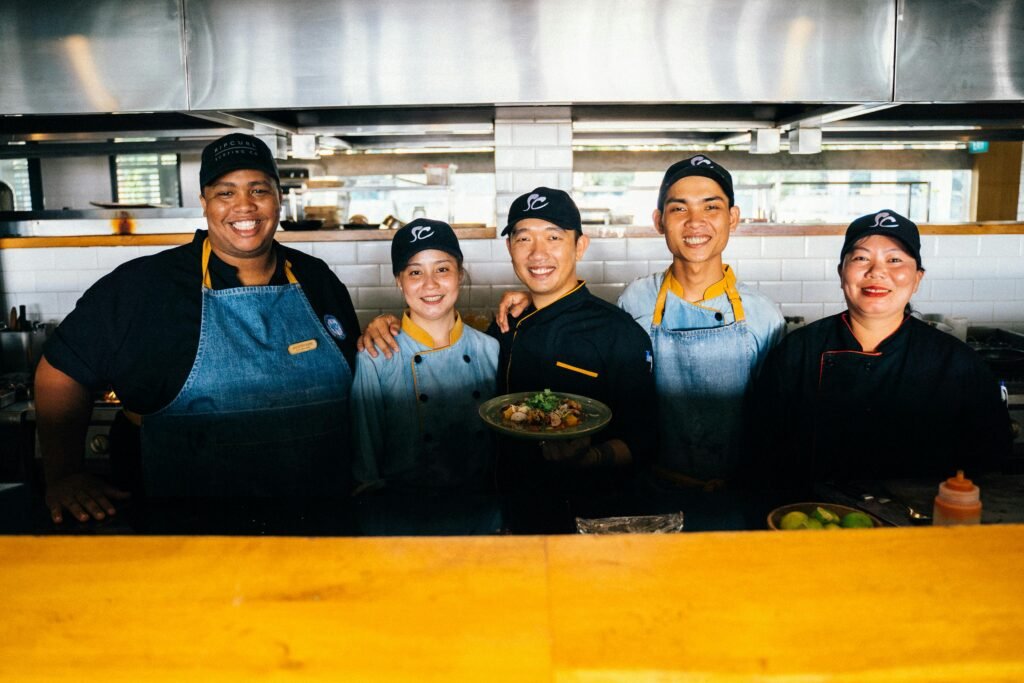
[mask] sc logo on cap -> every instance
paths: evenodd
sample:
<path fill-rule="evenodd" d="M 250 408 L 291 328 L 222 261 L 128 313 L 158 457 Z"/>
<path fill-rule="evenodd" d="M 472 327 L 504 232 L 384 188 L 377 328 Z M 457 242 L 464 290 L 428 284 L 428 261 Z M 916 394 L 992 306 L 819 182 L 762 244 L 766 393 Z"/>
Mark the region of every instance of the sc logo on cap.
<path fill-rule="evenodd" d="M 704 156 L 695 156 L 691 161 L 691 165 L 695 166 L 699 166 L 704 165 L 713 166 L 712 162 Z"/>
<path fill-rule="evenodd" d="M 546 196 L 543 196 L 533 192 L 526 200 L 526 210 L 531 211 L 544 208 L 548 205 Z"/>
<path fill-rule="evenodd" d="M 432 226 L 418 226 L 411 229 L 412 238 L 409 243 L 414 243 L 422 239 L 426 239 L 434 235 Z"/>
<path fill-rule="evenodd" d="M 881 227 L 882 228 L 895 228 L 899 226 L 899 222 L 888 212 L 883 211 L 875 215 L 875 221 L 871 228 Z"/>

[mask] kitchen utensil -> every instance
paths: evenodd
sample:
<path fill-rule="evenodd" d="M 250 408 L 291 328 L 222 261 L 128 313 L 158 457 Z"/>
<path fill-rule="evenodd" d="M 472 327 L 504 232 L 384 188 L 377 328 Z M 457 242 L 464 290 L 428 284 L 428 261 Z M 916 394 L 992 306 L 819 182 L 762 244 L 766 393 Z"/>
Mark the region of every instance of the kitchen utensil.
<path fill-rule="evenodd" d="M 915 509 L 906 503 L 885 497 L 881 497 L 875 498 L 872 494 L 864 493 L 859 496 L 863 501 L 868 502 L 873 500 L 882 505 L 890 503 L 894 504 L 905 509 L 909 518 L 914 522 L 922 523 L 931 521 L 932 517 Z"/>
<path fill-rule="evenodd" d="M 780 530 L 781 518 L 791 511 L 799 511 L 811 516 L 817 507 L 822 507 L 835 513 L 841 518 L 847 514 L 854 512 L 865 514 L 869 517 L 876 528 L 884 526 L 883 521 L 870 513 L 858 508 L 832 503 L 816 502 L 805 502 L 786 505 L 776 508 L 769 513 L 767 519 L 768 528 L 772 530 Z"/>
<path fill-rule="evenodd" d="M 489 427 L 498 433 L 520 439 L 544 441 L 579 438 L 596 433 L 605 427 L 612 417 L 611 409 L 601 402 L 590 398 L 568 393 L 556 392 L 558 396 L 575 400 L 581 404 L 584 416 L 580 423 L 572 427 L 556 428 L 539 428 L 519 427 L 505 421 L 502 415 L 504 408 L 510 404 L 520 403 L 536 395 L 540 391 L 530 391 L 507 394 L 493 398 L 481 404 L 478 411 L 481 418 Z"/>
<path fill-rule="evenodd" d="M 389 215 L 385 217 L 381 223 L 385 229 L 391 229 L 395 230 L 399 229 L 406 224 L 393 215 Z"/>

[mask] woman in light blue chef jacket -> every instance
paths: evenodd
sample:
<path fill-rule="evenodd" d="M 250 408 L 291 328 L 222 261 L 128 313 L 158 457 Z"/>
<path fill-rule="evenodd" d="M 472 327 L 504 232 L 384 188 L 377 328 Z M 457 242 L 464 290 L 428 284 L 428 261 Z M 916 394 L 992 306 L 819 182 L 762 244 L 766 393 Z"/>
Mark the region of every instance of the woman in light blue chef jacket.
<path fill-rule="evenodd" d="M 500 531 L 501 523 L 497 502 L 491 494 L 493 447 L 492 437 L 478 416 L 478 406 L 495 394 L 498 341 L 464 324 L 455 308 L 465 271 L 457 236 L 447 223 L 419 218 L 400 229 L 392 240 L 392 268 L 407 306 L 401 322 L 403 334 L 396 336 L 400 349 L 392 358 L 359 353 L 351 399 L 356 454 L 353 465 L 361 531 L 378 535 L 491 533 Z"/>

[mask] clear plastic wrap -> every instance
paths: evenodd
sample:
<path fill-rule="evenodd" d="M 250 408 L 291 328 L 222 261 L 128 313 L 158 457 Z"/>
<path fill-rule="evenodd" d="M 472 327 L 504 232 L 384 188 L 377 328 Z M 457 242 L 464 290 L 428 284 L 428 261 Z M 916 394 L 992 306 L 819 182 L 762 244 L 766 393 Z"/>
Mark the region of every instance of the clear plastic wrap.
<path fill-rule="evenodd" d="M 577 531 L 581 534 L 609 534 L 632 533 L 678 533 L 684 531 L 684 515 L 682 511 L 673 513 L 658 515 L 614 517 L 590 519 L 576 518 Z"/>

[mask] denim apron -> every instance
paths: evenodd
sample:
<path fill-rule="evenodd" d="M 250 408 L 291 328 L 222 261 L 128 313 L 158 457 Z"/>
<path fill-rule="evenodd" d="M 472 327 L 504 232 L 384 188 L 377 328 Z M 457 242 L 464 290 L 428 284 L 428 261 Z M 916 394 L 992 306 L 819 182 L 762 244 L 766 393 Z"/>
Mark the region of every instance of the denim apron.
<path fill-rule="evenodd" d="M 672 271 L 666 272 L 656 302 L 650 331 L 655 359 L 655 379 L 659 406 L 660 450 L 658 462 L 647 474 L 638 479 L 637 504 L 647 515 L 683 511 L 685 529 L 689 531 L 734 530 L 748 528 L 750 523 L 743 498 L 723 485 L 734 473 L 740 458 L 738 449 L 742 404 L 755 359 L 755 342 L 749 332 L 733 273 L 726 266 L 725 291 L 733 310 L 735 323 L 721 325 L 712 312 L 669 297 Z"/>
<path fill-rule="evenodd" d="M 660 465 L 671 473 L 695 479 L 702 485 L 732 478 L 738 465 L 743 402 L 756 360 L 756 344 L 748 328 L 733 271 L 725 267 L 725 291 L 733 311 L 735 322 L 717 326 L 710 310 L 707 321 L 678 305 L 669 305 L 671 271 L 666 272 L 656 301 L 651 331 L 660 422 Z"/>
<path fill-rule="evenodd" d="M 203 281 L 201 329 L 197 353 L 191 372 L 177 397 L 163 409 L 143 417 L 141 430 L 143 473 L 147 495 L 154 497 L 259 497 L 336 496 L 345 492 L 349 451 L 348 398 L 353 376 L 346 360 L 317 317 L 286 261 L 285 270 L 289 284 L 278 286 L 257 286 L 212 290 L 208 269 L 211 246 L 208 240 L 204 243 L 202 262 Z"/>

